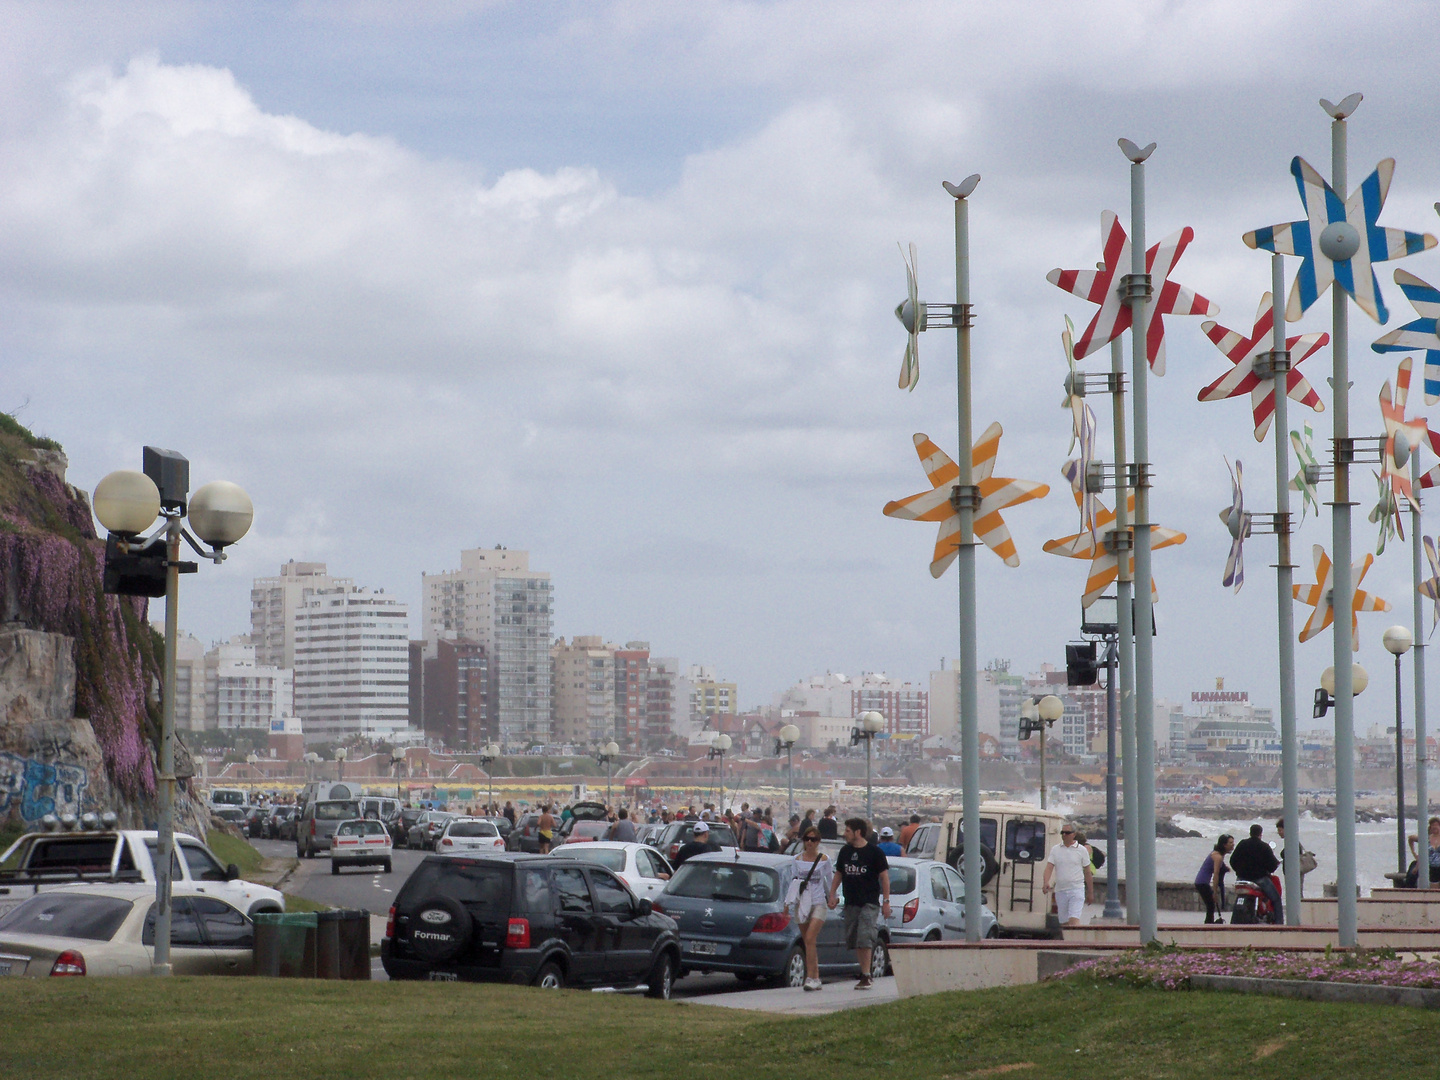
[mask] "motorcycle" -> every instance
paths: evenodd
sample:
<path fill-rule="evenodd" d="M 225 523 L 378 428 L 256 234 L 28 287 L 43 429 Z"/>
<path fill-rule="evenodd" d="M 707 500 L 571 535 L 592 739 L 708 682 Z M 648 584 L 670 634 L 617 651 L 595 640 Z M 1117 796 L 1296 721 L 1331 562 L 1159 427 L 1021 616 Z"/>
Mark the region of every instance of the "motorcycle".
<path fill-rule="evenodd" d="M 1231 925 L 1260 924 L 1281 924 L 1284 915 L 1272 902 L 1270 897 L 1254 882 L 1242 879 L 1236 881 L 1233 886 L 1235 898 L 1231 921 Z M 1277 875 L 1270 875 L 1269 880 L 1279 896 L 1282 883 Z"/>

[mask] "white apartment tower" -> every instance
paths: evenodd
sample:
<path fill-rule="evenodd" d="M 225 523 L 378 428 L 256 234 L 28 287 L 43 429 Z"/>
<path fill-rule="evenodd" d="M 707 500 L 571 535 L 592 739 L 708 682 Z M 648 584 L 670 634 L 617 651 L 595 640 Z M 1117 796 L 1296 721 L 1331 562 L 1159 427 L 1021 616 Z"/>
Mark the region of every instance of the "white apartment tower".
<path fill-rule="evenodd" d="M 213 647 L 204 657 L 204 690 L 206 727 L 212 729 L 257 729 L 270 730 L 274 722 L 293 716 L 292 670 L 255 663 L 255 648 L 242 637 Z"/>
<path fill-rule="evenodd" d="M 295 668 L 294 637 L 295 614 L 301 605 L 306 593 L 322 588 L 353 587 L 353 579 L 329 576 L 324 562 L 299 562 L 292 560 L 281 566 L 278 576 L 254 579 L 251 596 L 252 604 L 250 639 L 255 648 L 255 660 L 257 664 L 282 668 Z"/>
<path fill-rule="evenodd" d="M 409 634 L 408 609 L 402 602 L 354 585 L 307 590 L 294 614 L 294 685 L 295 713 L 302 719 L 306 741 L 325 741 L 355 736 L 390 739 L 409 731 Z"/>
<path fill-rule="evenodd" d="M 489 711 L 504 749 L 520 749 L 550 742 L 552 665 L 550 652 L 553 635 L 553 586 L 548 572 L 530 569 L 528 551 L 497 548 L 462 550 L 460 569 L 422 575 L 422 635 L 425 640 L 466 638 L 484 645 L 489 661 L 491 696 Z"/>

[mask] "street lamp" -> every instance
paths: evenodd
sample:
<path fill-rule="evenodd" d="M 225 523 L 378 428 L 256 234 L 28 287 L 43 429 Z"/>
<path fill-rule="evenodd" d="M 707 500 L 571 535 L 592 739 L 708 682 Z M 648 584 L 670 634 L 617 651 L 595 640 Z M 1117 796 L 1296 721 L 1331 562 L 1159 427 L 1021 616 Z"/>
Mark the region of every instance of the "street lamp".
<path fill-rule="evenodd" d="M 722 733 L 714 736 L 711 741 L 711 748 L 707 755 L 708 759 L 720 758 L 719 781 L 719 798 L 717 804 L 718 812 L 723 815 L 724 809 L 724 755 L 733 745 L 731 737 Z"/>
<path fill-rule="evenodd" d="M 321 759 L 317 752 L 312 751 L 307 753 L 302 757 L 307 766 L 307 771 L 308 779 L 312 781 L 316 779 L 317 766 Z"/>
<path fill-rule="evenodd" d="M 620 751 L 618 744 L 612 740 L 601 747 L 595 756 L 597 763 L 606 765 L 607 787 L 607 795 L 606 800 L 607 808 L 611 803 L 612 762 Z"/>
<path fill-rule="evenodd" d="M 493 776 L 490 770 L 491 764 L 501 756 L 500 748 L 493 742 L 488 744 L 482 749 L 480 757 L 481 762 L 486 771 L 489 794 L 489 808 L 487 814 L 491 812 L 494 806 L 493 789 Z M 607 802 L 608 800 L 608 784 L 607 786 Z"/>
<path fill-rule="evenodd" d="M 851 744 L 853 746 L 864 740 L 866 751 L 866 817 L 868 822 L 873 819 L 871 764 L 871 748 L 874 738 L 885 729 L 885 718 L 879 711 L 865 711 L 858 717 L 859 723 L 852 731 Z"/>
<path fill-rule="evenodd" d="M 793 772 L 793 747 L 800 737 L 800 732 L 798 726 L 791 724 L 786 724 L 780 729 L 776 743 L 776 753 L 782 746 L 785 750 L 787 755 L 788 800 L 787 820 L 797 812 L 794 797 Z"/>
<path fill-rule="evenodd" d="M 337 764 L 337 781 L 343 781 L 343 773 L 344 763 L 347 756 L 347 750 L 343 747 L 335 749 L 334 758 Z"/>
<path fill-rule="evenodd" d="M 253 521 L 253 504 L 241 487 L 224 481 L 210 482 L 189 493 L 189 461 L 178 452 L 147 446 L 142 451 L 142 471 L 122 470 L 110 473 L 96 484 L 92 502 L 95 515 L 108 532 L 102 586 L 105 593 L 166 598 L 166 613 L 159 771 L 156 876 L 156 920 L 152 972 L 158 975 L 171 975 L 171 861 L 174 849 L 175 768 L 174 764 L 176 664 L 179 574 L 197 571 L 197 563 L 180 561 L 182 539 L 200 556 L 218 564 L 226 558 L 225 548 L 243 538 Z M 164 524 L 147 536 L 143 535 L 159 517 Z M 194 534 L 184 527 L 187 517 Z"/>
<path fill-rule="evenodd" d="M 405 761 L 405 751 L 401 748 L 397 747 L 392 749 L 391 756 L 392 771 L 396 780 L 397 788 L 397 802 L 401 800 L 400 767 Z"/>
<path fill-rule="evenodd" d="M 1336 688 L 1335 667 L 1324 668 L 1321 677 L 1321 686 L 1315 691 L 1312 718 L 1318 719 L 1326 716 L 1329 709 L 1336 705 L 1335 692 Z M 1368 673 L 1359 663 L 1353 663 L 1351 672 L 1352 697 L 1358 697 L 1368 686 Z"/>
<path fill-rule="evenodd" d="M 1018 738 L 1026 741 L 1032 733 L 1038 732 L 1040 737 L 1040 805 L 1043 810 L 1046 806 L 1046 786 L 1045 769 L 1046 747 L 1046 729 L 1063 715 L 1065 703 L 1056 695 L 1046 695 L 1037 699 L 1029 698 L 1021 705 Z"/>
<path fill-rule="evenodd" d="M 1395 625 L 1385 631 L 1382 638 L 1384 646 L 1395 658 L 1395 707 L 1397 814 L 1397 847 L 1398 869 L 1401 874 L 1405 874 L 1407 858 L 1405 819 L 1403 745 L 1401 690 L 1401 657 L 1413 646 L 1413 637 L 1409 629 L 1402 625 Z M 1424 811 L 1418 811 L 1419 827 L 1425 828 Z"/>
<path fill-rule="evenodd" d="M 251 766 L 250 777 L 250 800 L 253 805 L 254 802 L 255 771 L 259 759 L 258 755 L 251 751 L 246 758 L 247 764 Z"/>

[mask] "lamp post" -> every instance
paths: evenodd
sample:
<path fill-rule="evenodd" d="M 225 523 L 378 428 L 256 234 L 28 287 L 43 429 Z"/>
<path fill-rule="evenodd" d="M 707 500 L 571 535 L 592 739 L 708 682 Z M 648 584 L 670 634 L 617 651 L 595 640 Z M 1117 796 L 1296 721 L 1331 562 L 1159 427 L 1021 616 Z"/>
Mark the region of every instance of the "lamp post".
<path fill-rule="evenodd" d="M 173 826 L 176 777 L 174 763 L 176 653 L 178 638 L 178 598 L 180 573 L 197 571 L 198 564 L 180 560 L 182 538 L 199 555 L 217 564 L 225 560 L 225 548 L 243 538 L 253 521 L 253 504 L 241 487 L 224 481 L 210 482 L 189 493 L 189 461 L 179 453 L 148 446 L 143 448 L 141 472 L 122 470 L 110 473 L 97 483 L 92 499 L 95 515 L 108 532 L 102 587 L 106 593 L 166 598 L 161 733 L 159 751 L 155 940 L 151 972 L 157 975 L 171 975 L 171 861 L 174 849 Z M 164 524 L 148 536 L 142 535 L 159 517 Z M 184 527 L 187 516 L 194 535 Z"/>
<path fill-rule="evenodd" d="M 1405 824 L 1403 741 L 1401 671 L 1401 657 L 1413 646 L 1413 638 L 1409 629 L 1402 625 L 1395 625 L 1385 631 L 1382 638 L 1384 646 L 1395 658 L 1395 722 L 1396 742 L 1397 848 L 1398 871 L 1403 874 L 1406 870 L 1407 855 Z M 1425 826 L 1424 810 L 1419 813 L 1419 824 L 1422 830 Z"/>
<path fill-rule="evenodd" d="M 873 741 L 885 728 L 885 718 L 880 712 L 871 710 L 861 713 L 856 727 L 852 730 L 851 745 L 855 745 L 862 741 L 865 743 L 866 757 L 866 820 L 873 820 L 873 809 L 871 763 L 871 749 Z"/>
<path fill-rule="evenodd" d="M 405 753 L 403 749 L 397 747 L 392 749 L 391 756 L 392 771 L 396 781 L 397 792 L 396 796 L 397 802 L 401 800 L 400 769 L 405 760 Z"/>
<path fill-rule="evenodd" d="M 1032 733 L 1039 732 L 1040 780 L 1040 805 L 1043 810 L 1046 806 L 1046 775 L 1045 768 L 1046 746 L 1046 729 L 1063 715 L 1065 703 L 1056 695 L 1046 695 L 1039 698 L 1029 697 L 1021 704 L 1018 737 L 1025 741 Z"/>
<path fill-rule="evenodd" d="M 344 765 L 347 755 L 347 750 L 343 747 L 335 749 L 334 758 L 337 764 L 337 781 L 343 781 L 343 773 Z"/>
<path fill-rule="evenodd" d="M 714 736 L 711 741 L 711 748 L 707 755 L 709 759 L 719 758 L 720 762 L 719 781 L 719 798 L 717 804 L 717 811 L 723 815 L 724 809 L 723 799 L 724 795 L 724 756 L 733 744 L 731 737 L 722 733 Z"/>
<path fill-rule="evenodd" d="M 493 788 L 493 776 L 491 772 L 491 766 L 501 755 L 499 746 L 492 742 L 486 745 L 481 752 L 480 760 L 486 771 L 489 796 L 489 808 L 487 814 L 494 808 Z M 607 781 L 607 802 L 608 800 L 608 779 Z"/>
<path fill-rule="evenodd" d="M 250 801 L 253 805 L 255 798 L 254 792 L 255 782 L 255 771 L 259 758 L 254 752 L 250 752 L 245 759 L 250 768 Z"/>
<path fill-rule="evenodd" d="M 611 802 L 612 763 L 614 758 L 620 751 L 618 744 L 612 740 L 600 748 L 596 755 L 597 762 L 606 765 L 607 786 L 606 791 L 606 803 L 608 808 Z"/>
<path fill-rule="evenodd" d="M 793 779 L 793 747 L 801 735 L 798 726 L 791 724 L 786 724 L 779 731 L 779 743 L 785 748 L 787 756 L 788 801 L 787 820 L 796 813 Z"/>
<path fill-rule="evenodd" d="M 307 766 L 307 776 L 310 781 L 314 781 L 317 776 L 317 766 L 321 759 L 318 753 L 312 751 L 306 753 L 303 758 Z"/>

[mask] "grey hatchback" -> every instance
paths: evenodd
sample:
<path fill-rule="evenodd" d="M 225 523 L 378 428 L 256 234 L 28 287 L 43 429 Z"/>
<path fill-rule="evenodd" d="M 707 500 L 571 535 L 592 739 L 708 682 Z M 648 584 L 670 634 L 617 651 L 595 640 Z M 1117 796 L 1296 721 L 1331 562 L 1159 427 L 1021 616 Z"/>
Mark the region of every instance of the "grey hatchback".
<path fill-rule="evenodd" d="M 341 822 L 361 817 L 359 801 L 355 799 L 339 800 L 319 800 L 308 803 L 297 820 L 296 831 L 296 857 L 313 858 L 317 851 L 329 850 L 336 830 Z"/>
<path fill-rule="evenodd" d="M 744 982 L 763 978 L 780 987 L 802 987 L 805 977 L 804 952 L 798 926 L 785 908 L 785 899 L 796 862 L 791 856 L 733 850 L 696 855 L 679 868 L 653 906 L 676 921 L 681 939 L 681 962 L 685 971 L 728 971 Z M 830 912 L 817 940 L 818 964 L 822 974 L 857 974 L 859 969 L 853 952 L 844 947 L 843 906 Z M 889 928 L 882 922 L 880 929 L 881 944 L 873 950 L 871 976 L 880 977 L 888 967 Z"/>

